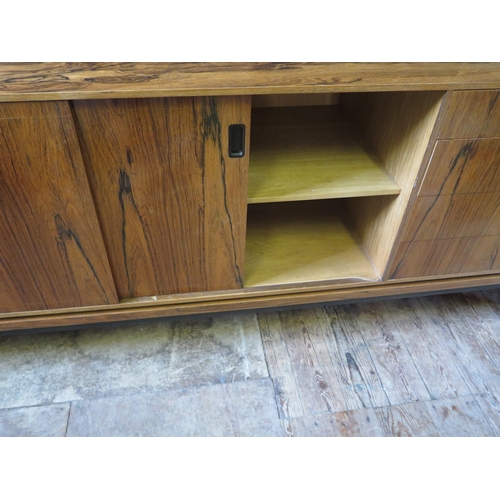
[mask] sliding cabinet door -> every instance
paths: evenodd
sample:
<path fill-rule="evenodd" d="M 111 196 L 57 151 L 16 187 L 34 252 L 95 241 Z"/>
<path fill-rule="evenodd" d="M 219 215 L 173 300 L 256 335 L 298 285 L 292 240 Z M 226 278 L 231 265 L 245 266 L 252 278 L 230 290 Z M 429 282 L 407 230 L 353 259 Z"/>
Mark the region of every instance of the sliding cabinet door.
<path fill-rule="evenodd" d="M 117 303 L 117 297 L 82 159 L 68 102 L 0 103 L 0 313 Z"/>
<path fill-rule="evenodd" d="M 195 98 L 171 98 L 75 101 L 74 106 L 84 158 L 119 296 L 123 298 L 238 288 L 242 286 L 246 218 L 248 139 L 251 106 L 250 97 L 217 97 Z M 245 155 L 230 155 L 229 126 L 233 124 L 246 124 Z"/>

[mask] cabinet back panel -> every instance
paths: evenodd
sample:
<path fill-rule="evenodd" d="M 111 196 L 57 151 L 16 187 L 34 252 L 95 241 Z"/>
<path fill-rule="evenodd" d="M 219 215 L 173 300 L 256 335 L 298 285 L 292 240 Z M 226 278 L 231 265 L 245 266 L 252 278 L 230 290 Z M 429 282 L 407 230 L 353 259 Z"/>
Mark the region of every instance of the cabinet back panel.
<path fill-rule="evenodd" d="M 0 312 L 52 309 L 117 303 L 117 298 L 71 116 L 68 102 L 46 102 L 42 103 L 12 103 L 0 104 L 0 208 L 2 215 L 0 222 Z"/>
<path fill-rule="evenodd" d="M 230 124 L 243 123 L 247 125 L 246 152 L 248 148 L 251 103 L 249 97 L 185 98 L 78 101 L 74 103 L 84 157 L 117 288 L 120 298 L 238 288 L 242 286 L 246 211 L 248 154 L 241 158 L 228 158 L 228 128 Z"/>

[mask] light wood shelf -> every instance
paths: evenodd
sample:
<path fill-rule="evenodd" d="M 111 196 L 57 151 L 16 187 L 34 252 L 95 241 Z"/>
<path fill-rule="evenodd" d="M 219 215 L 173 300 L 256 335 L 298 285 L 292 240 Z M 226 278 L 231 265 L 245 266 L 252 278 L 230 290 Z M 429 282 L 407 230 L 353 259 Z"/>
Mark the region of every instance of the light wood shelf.
<path fill-rule="evenodd" d="M 251 148 L 249 171 L 248 204 L 260 203 L 388 195 L 396 195 L 400 193 L 400 187 L 385 169 L 379 159 L 363 146 L 356 134 L 336 106 L 315 106 L 311 107 L 281 108 L 254 108 L 252 115 Z"/>
<path fill-rule="evenodd" d="M 332 208 L 323 206 L 318 210 L 304 210 L 299 206 L 290 207 L 290 204 L 272 204 L 250 207 L 247 226 L 247 241 L 245 261 L 245 287 L 260 286 L 335 280 L 361 280 L 375 281 L 379 280 L 379 275 L 371 263 L 362 246 L 358 244 Z"/>

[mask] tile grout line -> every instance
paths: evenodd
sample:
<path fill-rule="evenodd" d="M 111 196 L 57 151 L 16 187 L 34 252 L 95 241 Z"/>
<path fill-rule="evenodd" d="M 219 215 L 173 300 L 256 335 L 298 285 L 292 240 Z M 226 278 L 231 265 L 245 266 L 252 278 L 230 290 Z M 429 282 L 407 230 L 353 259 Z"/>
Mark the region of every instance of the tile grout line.
<path fill-rule="evenodd" d="M 151 390 L 137 390 L 128 393 L 104 395 L 100 395 L 93 397 L 89 397 L 46 403 L 16 406 L 0 408 L 0 412 L 21 409 L 35 408 L 48 407 L 54 405 L 59 405 L 75 403 L 86 401 L 93 401 L 103 399 L 108 399 L 124 397 L 134 397 L 140 395 L 147 394 L 151 395 L 160 394 L 171 392 L 185 391 L 193 389 L 199 389 L 205 387 L 218 386 L 254 382 L 268 380 L 272 381 L 272 377 L 262 377 L 245 380 L 239 380 L 223 382 L 207 383 L 203 383 L 194 385 L 178 387 L 174 387 L 167 389 L 164 388 Z"/>

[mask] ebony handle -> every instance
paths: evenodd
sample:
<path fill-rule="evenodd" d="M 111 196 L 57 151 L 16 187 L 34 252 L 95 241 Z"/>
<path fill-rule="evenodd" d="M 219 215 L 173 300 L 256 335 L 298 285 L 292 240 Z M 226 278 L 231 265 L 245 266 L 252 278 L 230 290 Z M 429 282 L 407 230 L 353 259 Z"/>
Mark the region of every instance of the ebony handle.
<path fill-rule="evenodd" d="M 229 141 L 228 149 L 230 158 L 242 158 L 245 153 L 245 124 L 233 124 L 229 126 L 228 136 L 229 138 L 228 143 Z"/>

